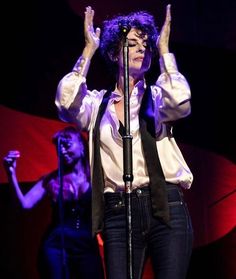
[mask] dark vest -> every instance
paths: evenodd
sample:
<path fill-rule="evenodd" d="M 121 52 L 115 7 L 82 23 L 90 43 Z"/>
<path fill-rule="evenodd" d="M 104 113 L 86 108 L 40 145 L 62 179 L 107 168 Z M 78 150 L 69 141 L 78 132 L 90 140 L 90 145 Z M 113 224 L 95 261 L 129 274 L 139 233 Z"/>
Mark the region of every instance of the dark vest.
<path fill-rule="evenodd" d="M 151 197 L 153 213 L 154 217 L 160 218 L 167 224 L 169 220 L 169 212 L 167 196 L 166 185 L 156 146 L 155 133 L 155 129 L 153 113 L 153 103 L 150 90 L 148 88 L 144 94 L 139 115 L 141 138 L 144 154 L 150 180 Z M 97 233 L 103 229 L 104 203 L 104 178 L 101 164 L 100 147 L 100 130 L 99 128 L 102 117 L 106 109 L 110 94 L 109 90 L 104 96 L 102 103 L 100 106 L 94 129 L 93 139 L 94 143 L 94 159 L 92 183 L 92 212 L 93 234 Z"/>

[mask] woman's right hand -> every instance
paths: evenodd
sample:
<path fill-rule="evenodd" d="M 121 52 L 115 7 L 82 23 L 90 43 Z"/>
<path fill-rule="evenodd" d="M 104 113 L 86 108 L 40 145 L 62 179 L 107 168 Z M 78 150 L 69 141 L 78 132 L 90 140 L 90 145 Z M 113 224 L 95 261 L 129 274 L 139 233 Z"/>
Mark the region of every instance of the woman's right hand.
<path fill-rule="evenodd" d="M 85 12 L 84 28 L 85 44 L 85 48 L 83 52 L 83 57 L 91 59 L 93 55 L 98 48 L 100 44 L 100 34 L 101 32 L 100 28 L 97 27 L 95 31 L 94 28 L 93 24 L 94 14 L 94 10 L 89 6 L 87 6 Z"/>
<path fill-rule="evenodd" d="M 20 152 L 16 150 L 12 150 L 8 151 L 7 155 L 4 157 L 3 162 L 5 169 L 8 174 L 13 174 L 15 172 L 16 166 L 16 162 L 17 158 L 21 157 L 20 156 Z"/>

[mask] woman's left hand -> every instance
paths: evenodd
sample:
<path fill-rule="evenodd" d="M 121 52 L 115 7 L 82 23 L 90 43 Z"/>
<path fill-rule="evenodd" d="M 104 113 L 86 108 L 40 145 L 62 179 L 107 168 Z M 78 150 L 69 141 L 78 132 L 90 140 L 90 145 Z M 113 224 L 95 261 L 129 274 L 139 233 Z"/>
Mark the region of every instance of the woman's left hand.
<path fill-rule="evenodd" d="M 163 24 L 159 37 L 158 35 L 157 43 L 157 47 L 159 51 L 160 56 L 164 54 L 169 52 L 169 38 L 170 34 L 171 18 L 171 6 L 169 3 L 166 8 L 166 15 L 164 25 Z"/>

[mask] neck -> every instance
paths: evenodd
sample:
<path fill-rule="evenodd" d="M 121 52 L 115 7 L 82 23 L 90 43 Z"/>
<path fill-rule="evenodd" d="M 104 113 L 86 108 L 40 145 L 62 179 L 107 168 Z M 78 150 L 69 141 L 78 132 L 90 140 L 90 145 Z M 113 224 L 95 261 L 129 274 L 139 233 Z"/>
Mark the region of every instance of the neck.
<path fill-rule="evenodd" d="M 130 95 L 134 87 L 137 82 L 143 79 L 143 75 L 142 77 L 139 77 L 129 76 L 129 93 Z M 120 75 L 118 78 L 117 85 L 117 87 L 120 93 L 121 92 L 124 96 L 124 75 Z"/>
<path fill-rule="evenodd" d="M 73 162 L 73 163 L 69 165 L 65 165 L 64 171 L 67 173 L 73 173 L 77 174 L 81 172 L 82 169 L 83 171 L 84 167 L 81 160 L 76 161 L 78 162 Z"/>

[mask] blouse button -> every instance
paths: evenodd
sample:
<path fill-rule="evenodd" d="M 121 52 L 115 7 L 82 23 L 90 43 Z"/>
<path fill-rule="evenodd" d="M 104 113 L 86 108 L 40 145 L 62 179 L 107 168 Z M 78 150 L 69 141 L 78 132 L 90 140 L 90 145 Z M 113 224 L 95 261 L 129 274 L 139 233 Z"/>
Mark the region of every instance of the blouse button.
<path fill-rule="evenodd" d="M 79 229 L 80 225 L 80 222 L 78 218 L 76 221 L 76 229 Z"/>

